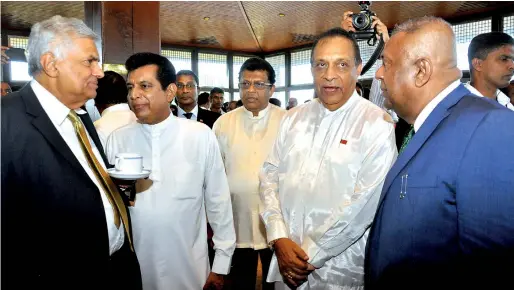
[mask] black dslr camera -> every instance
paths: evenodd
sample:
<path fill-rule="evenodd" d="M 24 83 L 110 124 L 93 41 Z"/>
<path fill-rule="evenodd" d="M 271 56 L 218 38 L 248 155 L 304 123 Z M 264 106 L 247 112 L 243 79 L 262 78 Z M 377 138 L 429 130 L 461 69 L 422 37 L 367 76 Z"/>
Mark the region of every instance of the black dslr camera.
<path fill-rule="evenodd" d="M 370 4 L 371 6 L 371 1 L 359 1 L 358 3 L 361 8 L 360 13 L 354 14 L 352 16 L 352 24 L 356 31 L 353 36 L 358 40 L 368 40 L 368 44 L 373 45 L 374 47 L 376 40 L 376 33 L 375 29 L 371 28 L 372 23 L 373 21 L 372 17 L 377 15 L 369 9 Z"/>

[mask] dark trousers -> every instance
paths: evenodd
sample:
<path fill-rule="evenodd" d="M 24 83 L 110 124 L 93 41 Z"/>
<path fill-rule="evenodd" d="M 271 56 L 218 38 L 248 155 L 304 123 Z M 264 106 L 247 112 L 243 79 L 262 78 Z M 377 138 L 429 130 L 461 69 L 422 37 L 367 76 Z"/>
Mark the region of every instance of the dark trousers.
<path fill-rule="evenodd" d="M 254 290 L 256 286 L 256 280 L 258 261 L 258 257 L 260 256 L 262 267 L 262 290 L 274 290 L 274 283 L 266 283 L 266 279 L 268 274 L 270 264 L 273 253 L 270 249 L 256 250 L 249 248 L 237 248 L 234 253 L 232 260 L 232 267 L 229 276 L 232 285 L 231 290 Z"/>

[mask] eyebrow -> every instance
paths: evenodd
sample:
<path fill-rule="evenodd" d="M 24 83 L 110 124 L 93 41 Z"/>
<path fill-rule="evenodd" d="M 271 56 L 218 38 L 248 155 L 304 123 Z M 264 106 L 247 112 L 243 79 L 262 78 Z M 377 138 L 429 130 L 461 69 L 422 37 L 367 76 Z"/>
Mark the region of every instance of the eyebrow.
<path fill-rule="evenodd" d="M 339 58 L 335 60 L 338 61 L 345 61 L 347 62 L 351 60 L 353 58 Z M 316 59 L 315 57 L 314 61 L 326 61 L 324 58 Z"/>
<path fill-rule="evenodd" d="M 90 60 L 99 61 L 99 57 L 97 56 L 91 55 L 86 59 Z"/>

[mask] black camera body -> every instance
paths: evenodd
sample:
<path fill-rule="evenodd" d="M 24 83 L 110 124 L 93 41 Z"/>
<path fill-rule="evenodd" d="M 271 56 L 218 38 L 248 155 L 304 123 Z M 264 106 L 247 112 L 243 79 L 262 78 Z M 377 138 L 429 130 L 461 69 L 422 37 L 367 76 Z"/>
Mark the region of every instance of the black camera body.
<path fill-rule="evenodd" d="M 352 22 L 353 26 L 357 32 L 372 33 L 374 33 L 374 29 L 371 28 L 372 23 L 373 21 L 372 16 L 376 16 L 376 14 L 369 9 L 370 4 L 371 6 L 371 1 L 359 1 L 358 3 L 361 8 L 361 9 L 360 13 L 352 15 Z"/>

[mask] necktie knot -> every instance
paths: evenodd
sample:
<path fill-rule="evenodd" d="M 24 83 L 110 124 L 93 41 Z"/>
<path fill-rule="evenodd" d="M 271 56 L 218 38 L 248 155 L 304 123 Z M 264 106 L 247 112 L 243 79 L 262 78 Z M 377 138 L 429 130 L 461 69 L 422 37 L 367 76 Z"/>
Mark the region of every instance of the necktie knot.
<path fill-rule="evenodd" d="M 68 114 L 68 118 L 71 120 L 74 125 L 78 122 L 80 122 L 79 120 L 79 116 L 77 114 L 74 110 L 70 110 L 70 112 Z"/>
<path fill-rule="evenodd" d="M 188 112 L 190 113 L 186 113 L 182 114 L 188 119 L 192 119 L 191 118 L 193 114 L 192 112 Z"/>

